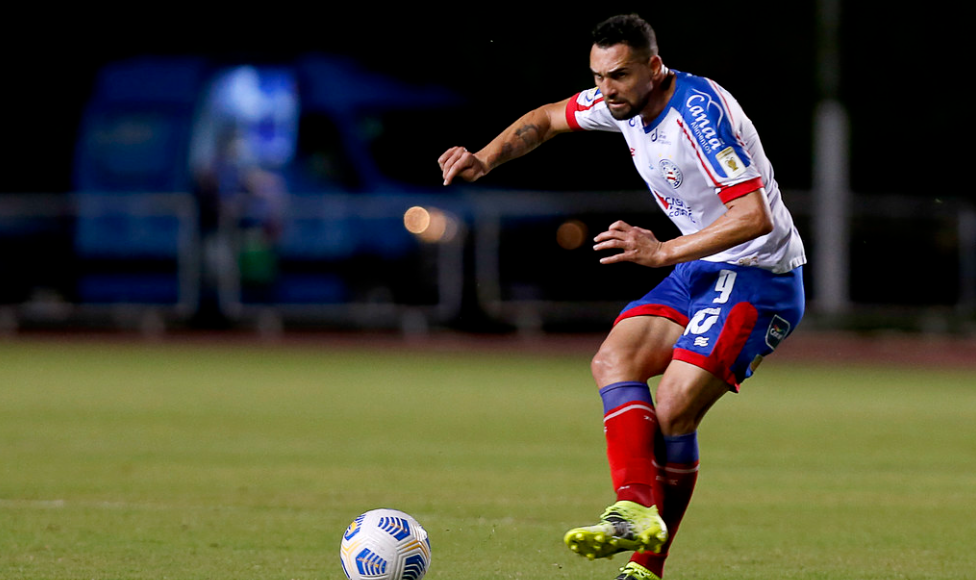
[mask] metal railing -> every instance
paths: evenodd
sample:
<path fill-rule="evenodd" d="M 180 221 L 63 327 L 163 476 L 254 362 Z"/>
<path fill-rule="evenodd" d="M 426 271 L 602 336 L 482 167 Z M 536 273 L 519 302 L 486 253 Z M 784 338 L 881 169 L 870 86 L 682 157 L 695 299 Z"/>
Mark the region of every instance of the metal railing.
<path fill-rule="evenodd" d="M 645 191 L 609 193 L 490 192 L 447 198 L 330 194 L 290 196 L 282 217 L 282 235 L 275 243 L 275 288 L 256 299 L 249 293 L 241 258 L 248 239 L 244 213 L 228 211 L 217 230 L 201 234 L 196 200 L 188 194 L 72 195 L 0 195 L 0 329 L 15 329 L 22 324 L 88 324 L 135 325 L 152 330 L 187 321 L 201 309 L 200 297 L 212 290 L 218 308 L 233 324 L 385 327 L 421 333 L 431 326 L 456 324 L 466 290 L 486 317 L 530 332 L 556 324 L 607 323 L 629 300 L 637 298 L 667 273 L 630 265 L 600 266 L 591 249 L 593 236 L 616 219 L 624 219 L 668 237 L 676 232 Z M 844 317 L 916 317 L 931 329 L 973 328 L 976 311 L 976 206 L 960 200 L 878 196 L 852 197 L 848 228 L 851 292 L 841 311 Z M 161 267 L 154 281 L 169 275 L 173 299 L 151 300 L 123 293 L 114 301 L 99 285 L 116 273 L 126 280 L 146 271 L 147 264 Z M 434 244 L 404 230 L 403 218 L 408 208 L 442 203 L 458 231 Z M 814 203 L 810 192 L 784 191 L 784 196 L 804 237 L 810 262 L 825 258 L 817 253 L 830 246 L 813 237 Z M 808 313 L 816 318 L 820 308 L 812 269 L 808 269 Z M 104 276 L 89 279 L 101 296 L 94 301 L 81 290 L 84 277 L 92 273 Z M 842 324 L 834 315 L 824 315 L 824 324 Z M 466 256 L 473 256 L 473 268 L 466 268 Z"/>
<path fill-rule="evenodd" d="M 962 326 L 965 331 L 976 327 L 976 206 L 957 199 L 938 200 L 891 195 L 854 197 L 850 208 L 851 224 L 836 224 L 837 230 L 826 235 L 840 234 L 851 241 L 844 260 L 854 270 L 868 270 L 873 264 L 881 272 L 870 277 L 844 276 L 855 284 L 839 307 L 840 317 L 833 315 L 836 304 L 822 308 L 813 279 L 817 269 L 806 268 L 809 316 L 825 325 L 843 325 L 861 317 L 882 324 L 912 319 L 925 329 L 945 330 Z M 534 330 L 563 319 L 611 321 L 628 300 L 639 298 L 655 280 L 632 273 L 629 280 L 613 282 L 611 270 L 589 270 L 587 276 L 601 278 L 597 282 L 580 275 L 579 283 L 593 286 L 590 299 L 551 300 L 545 296 L 546 267 L 538 268 L 535 291 L 512 292 L 505 282 L 518 260 L 503 250 L 506 240 L 517 235 L 518 219 L 535 218 L 537 227 L 549 227 L 554 240 L 557 225 L 602 215 L 601 230 L 618 218 L 653 230 L 670 227 L 645 191 L 608 194 L 587 194 L 493 193 L 475 200 L 475 265 L 478 302 L 488 315 L 524 330 Z M 784 196 L 805 241 L 809 263 L 831 258 L 818 253 L 832 246 L 813 236 L 815 217 L 811 192 L 785 191 Z M 627 283 L 632 289 L 630 297 L 604 300 L 613 284 Z M 551 261 L 559 250 L 543 253 L 538 249 L 526 249 L 527 255 L 535 251 L 540 262 Z M 581 255 L 572 262 L 582 269 L 596 260 L 596 256 Z M 872 228 L 897 239 L 895 244 L 872 233 Z M 909 302 L 897 303 L 906 289 L 914 293 Z M 592 235 L 598 231 L 591 231 L 585 247 L 590 248 Z M 900 294 L 893 291 L 896 286 L 904 291 Z"/>

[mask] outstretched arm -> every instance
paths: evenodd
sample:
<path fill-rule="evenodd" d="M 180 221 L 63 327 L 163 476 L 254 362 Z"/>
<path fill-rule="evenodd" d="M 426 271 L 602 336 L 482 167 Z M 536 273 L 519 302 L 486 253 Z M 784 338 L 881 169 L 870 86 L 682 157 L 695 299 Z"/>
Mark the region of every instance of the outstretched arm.
<path fill-rule="evenodd" d="M 773 228 L 773 222 L 764 190 L 760 189 L 726 203 L 727 211 L 710 225 L 695 233 L 681 236 L 664 242 L 658 240 L 652 231 L 632 226 L 622 221 L 614 222 L 607 231 L 596 236 L 594 250 L 617 249 L 621 252 L 600 259 L 601 263 L 607 264 L 628 261 L 652 267 L 668 266 L 701 258 L 718 253 L 771 232 Z"/>
<path fill-rule="evenodd" d="M 557 134 L 572 130 L 564 116 L 568 99 L 537 108 L 524 115 L 477 153 L 472 153 L 463 147 L 451 147 L 438 160 L 444 179 L 444 185 L 448 185 L 457 177 L 469 181 L 477 180 L 501 164 L 526 154 Z"/>

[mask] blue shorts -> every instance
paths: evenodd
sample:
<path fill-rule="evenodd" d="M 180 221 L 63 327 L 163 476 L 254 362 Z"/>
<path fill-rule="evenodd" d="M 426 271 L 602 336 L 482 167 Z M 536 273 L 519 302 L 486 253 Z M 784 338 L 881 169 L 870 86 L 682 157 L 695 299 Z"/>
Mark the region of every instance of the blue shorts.
<path fill-rule="evenodd" d="M 727 382 L 732 390 L 738 392 L 739 384 L 751 375 L 760 362 L 798 325 L 803 315 L 805 301 L 801 266 L 785 274 L 775 274 L 767 270 L 698 260 L 677 265 L 669 276 L 644 297 L 627 305 L 615 323 L 626 318 L 649 315 L 665 317 L 683 326 L 686 330 L 674 346 L 673 359 L 688 362 L 706 370 Z"/>

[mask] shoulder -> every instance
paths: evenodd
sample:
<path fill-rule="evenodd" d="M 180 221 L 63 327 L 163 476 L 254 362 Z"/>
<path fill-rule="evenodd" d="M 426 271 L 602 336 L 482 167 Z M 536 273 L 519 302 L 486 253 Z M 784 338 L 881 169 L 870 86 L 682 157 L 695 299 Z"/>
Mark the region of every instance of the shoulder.
<path fill-rule="evenodd" d="M 598 88 L 594 87 L 576 94 L 567 101 L 565 113 L 567 121 L 572 130 L 619 130 L 616 122 L 608 112 L 603 96 Z"/>
<path fill-rule="evenodd" d="M 718 84 L 710 79 L 685 73 L 678 73 L 677 84 L 670 106 L 678 112 L 680 124 L 698 143 L 707 153 L 722 149 L 728 145 L 734 145 L 748 122 L 743 111 L 731 94 Z"/>
<path fill-rule="evenodd" d="M 760 177 L 753 164 L 752 153 L 745 143 L 752 141 L 750 137 L 754 132 L 738 104 L 727 91 L 711 79 L 680 73 L 672 105 L 679 113 L 678 122 L 685 137 L 684 142 L 695 150 L 695 155 L 716 184 L 726 187 Z M 749 185 L 754 189 L 763 185 L 759 183 Z"/>
<path fill-rule="evenodd" d="M 731 122 L 731 113 L 733 109 L 738 109 L 737 104 L 729 92 L 709 78 L 676 71 L 676 80 L 677 84 L 673 103 L 678 112 L 689 122 L 710 118 L 715 122 L 726 120 Z"/>

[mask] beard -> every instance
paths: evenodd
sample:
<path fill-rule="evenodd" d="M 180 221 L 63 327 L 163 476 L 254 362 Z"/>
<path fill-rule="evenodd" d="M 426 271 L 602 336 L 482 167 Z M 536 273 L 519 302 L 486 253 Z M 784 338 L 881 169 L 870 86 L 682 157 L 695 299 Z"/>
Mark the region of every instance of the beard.
<path fill-rule="evenodd" d="M 635 116 L 636 115 L 635 108 L 631 104 L 626 107 L 621 109 L 616 109 L 608 107 L 608 110 L 613 118 L 620 121 L 627 120 Z"/>
<path fill-rule="evenodd" d="M 650 98 L 650 91 L 637 103 L 630 103 L 626 101 L 613 101 L 613 104 L 626 104 L 627 106 L 622 108 L 616 109 L 609 106 L 611 102 L 607 100 L 608 110 L 613 118 L 621 121 L 630 119 L 638 115 L 648 105 Z"/>
<path fill-rule="evenodd" d="M 651 101 L 651 91 L 647 91 L 647 93 L 642 96 L 634 103 L 625 100 L 613 101 L 606 101 L 607 105 L 607 110 L 613 118 L 619 121 L 625 121 L 633 118 L 640 114 L 647 106 Z M 610 107 L 611 102 L 616 105 L 623 104 L 628 106 L 617 109 Z"/>

